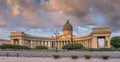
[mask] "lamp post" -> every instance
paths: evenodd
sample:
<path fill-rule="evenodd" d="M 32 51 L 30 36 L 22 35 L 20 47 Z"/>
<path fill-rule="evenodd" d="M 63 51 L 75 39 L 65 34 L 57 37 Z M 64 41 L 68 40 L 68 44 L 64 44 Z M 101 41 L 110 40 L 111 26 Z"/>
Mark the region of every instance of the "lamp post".
<path fill-rule="evenodd" d="M 57 31 L 54 33 L 55 37 L 55 44 L 56 52 L 58 52 L 58 44 L 57 39 L 57 35 L 59 35 L 58 31 Z"/>

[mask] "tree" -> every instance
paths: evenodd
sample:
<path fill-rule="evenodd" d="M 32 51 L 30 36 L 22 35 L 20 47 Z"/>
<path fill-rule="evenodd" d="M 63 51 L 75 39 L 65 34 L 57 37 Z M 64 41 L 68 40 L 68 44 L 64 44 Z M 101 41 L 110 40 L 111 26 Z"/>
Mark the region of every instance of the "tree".
<path fill-rule="evenodd" d="M 112 37 L 111 40 L 111 45 L 116 48 L 120 48 L 120 36 L 114 36 L 116 37 Z"/>
<path fill-rule="evenodd" d="M 62 49 L 66 49 L 71 50 L 81 49 L 85 47 L 81 44 L 75 43 L 72 44 L 67 44 L 62 47 Z"/>

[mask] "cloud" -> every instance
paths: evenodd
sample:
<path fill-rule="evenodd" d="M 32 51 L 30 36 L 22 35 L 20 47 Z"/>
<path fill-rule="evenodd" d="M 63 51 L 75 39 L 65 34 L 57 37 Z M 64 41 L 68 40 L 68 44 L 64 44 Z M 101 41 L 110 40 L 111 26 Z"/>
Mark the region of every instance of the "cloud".
<path fill-rule="evenodd" d="M 69 18 L 73 21 L 70 21 L 76 25 L 80 25 L 85 26 L 94 25 L 98 26 L 97 25 L 101 27 L 105 27 L 106 26 L 111 28 L 111 30 L 113 33 L 118 32 L 120 31 L 120 29 L 118 29 L 120 26 L 120 12 L 119 14 L 120 8 L 120 1 L 118 0 L 88 0 L 90 1 L 86 0 L 82 1 L 83 0 L 70 0 L 72 1 L 65 0 L 59 1 L 61 0 L 51 0 L 51 1 L 46 3 L 46 6 L 45 3 L 43 7 L 47 10 L 50 11 L 63 11 L 61 12 L 70 16 L 73 16 Z M 95 13 L 100 13 L 102 17 L 106 18 L 102 20 L 104 20 L 105 21 L 99 22 L 98 23 L 95 19 L 95 14 L 92 13 L 91 15 L 90 9 L 91 7 L 95 9 L 94 10 L 97 12 Z M 78 7 L 77 9 L 75 8 Z M 83 8 L 85 9 L 80 9 Z M 72 10 L 69 10 L 70 9 Z M 81 14 L 82 13 L 84 14 Z"/>
<path fill-rule="evenodd" d="M 13 16 L 16 16 L 20 15 L 23 16 L 25 19 L 32 20 L 30 19 L 34 20 L 38 19 L 39 16 L 38 15 L 36 12 L 35 7 L 36 9 L 36 5 L 35 2 L 34 2 L 31 0 L 7 0 L 6 2 L 8 6 L 9 9 L 10 7 L 10 11 L 11 11 Z"/>
<path fill-rule="evenodd" d="M 62 24 L 65 23 L 67 19 L 72 19 L 71 23 L 72 21 L 75 25 L 76 24 L 80 23 L 81 25 L 96 24 L 96 20 L 95 22 L 94 17 L 91 17 L 88 9 L 84 3 L 82 3 L 86 1 L 82 0 L 76 0 L 78 1 L 71 0 L 73 1 L 65 0 L 60 0 L 62 1 L 56 0 L 50 0 L 48 3 L 45 1 L 44 0 L 40 2 L 40 6 L 37 5 L 39 4 L 37 4 L 32 0 L 6 0 L 6 4 L 9 9 L 8 8 L 9 12 L 9 16 L 13 18 L 13 20 L 16 20 L 17 22 L 17 17 L 19 19 L 21 18 L 21 21 L 18 21 L 18 22 L 22 23 L 20 22 L 22 21 L 23 24 L 29 27 L 29 26 L 32 27 L 32 26 L 35 27 L 45 27 L 53 25 L 58 26 L 64 25 Z M 51 23 L 46 23 L 49 22 Z M 41 23 L 43 24 L 38 24 Z M 91 21 L 88 21 L 89 20 Z"/>
<path fill-rule="evenodd" d="M 96 26 L 98 25 L 102 27 L 103 26 L 111 27 L 112 32 L 116 32 L 120 31 L 120 29 L 118 29 L 120 26 L 120 12 L 119 14 L 120 8 L 120 1 L 118 0 L 88 0 L 90 1 L 86 0 L 70 0 L 72 1 L 66 0 L 51 0 L 48 2 L 43 1 L 41 4 L 41 5 L 44 9 L 48 11 L 52 11 L 61 12 L 70 16 L 72 16 L 72 20 L 74 20 L 73 24 L 74 23 L 78 25 L 78 23 L 83 26 L 88 25 L 86 26 L 91 25 L 96 25 Z M 104 20 L 101 24 L 101 22 L 97 22 L 95 18 L 96 15 L 90 12 L 90 8 L 93 8 L 94 11 L 96 11 L 96 13 L 102 14 L 100 15 L 106 19 L 101 19 Z M 97 15 L 97 17 L 101 17 L 99 16 Z"/>
<path fill-rule="evenodd" d="M 43 8 L 49 11 L 56 11 L 64 13 L 70 15 L 68 14 L 72 15 L 70 14 L 81 17 L 86 15 L 89 14 L 89 11 L 87 7 L 85 6 L 88 6 L 84 4 L 87 3 L 83 0 L 70 0 L 72 1 L 66 0 L 50 0 L 49 2 L 43 1 L 41 3 L 42 8 Z"/>
<path fill-rule="evenodd" d="M 99 0 L 97 1 L 93 0 L 93 3 L 92 1 L 93 4 L 91 4 L 97 11 L 98 12 L 102 14 L 105 18 L 104 25 L 102 26 L 106 26 L 111 27 L 112 31 L 115 32 L 119 32 L 120 30 L 120 29 L 118 29 L 120 26 L 120 12 L 119 14 L 120 8 L 120 0 Z"/>
<path fill-rule="evenodd" d="M 53 32 L 58 29 L 59 30 L 63 28 L 61 28 L 65 23 L 68 18 L 73 26 L 77 26 L 78 27 L 74 29 L 77 34 L 81 31 L 89 32 L 90 31 L 85 31 L 94 27 L 99 27 L 106 26 L 111 28 L 112 30 L 112 32 L 116 32 L 119 33 L 120 29 L 118 29 L 120 26 L 120 12 L 119 14 L 120 8 L 120 1 L 118 0 L 41 0 L 41 1 L 36 3 L 36 1 L 32 0 L 0 0 L 0 28 L 4 28 L 4 30 L 8 31 L 7 33 L 11 32 L 12 31 L 23 31 L 34 34 L 33 33 L 33 30 L 37 29 L 37 33 L 39 31 L 47 33 Z M 104 18 L 103 21 L 97 21 L 96 17 L 100 17 Z M 86 28 L 86 30 L 82 30 L 85 28 Z M 81 32 L 79 35 L 82 33 L 84 32 Z M 30 32 L 26 31 L 29 30 Z M 92 26 L 94 26 L 93 27 L 89 27 Z M 50 29 L 47 28 L 49 27 Z M 77 29 L 80 28 L 82 29 Z M 42 30 L 44 31 L 41 31 Z"/>
<path fill-rule="evenodd" d="M 6 23 L 3 18 L 0 17 L 0 27 L 4 27 L 6 24 Z"/>
<path fill-rule="evenodd" d="M 41 3 L 41 7 L 46 10 L 48 11 L 55 12 L 59 12 L 67 16 L 66 17 L 66 18 L 71 19 L 73 23 L 77 24 L 77 26 L 79 22 L 79 25 L 85 25 L 83 26 L 88 25 L 95 24 L 93 25 L 97 24 L 97 23 L 94 17 L 90 12 L 89 9 L 91 9 L 87 7 L 89 7 L 88 2 L 87 0 L 70 0 L 72 1 L 66 0 L 49 0 L 49 2 L 47 2 L 43 0 Z"/>

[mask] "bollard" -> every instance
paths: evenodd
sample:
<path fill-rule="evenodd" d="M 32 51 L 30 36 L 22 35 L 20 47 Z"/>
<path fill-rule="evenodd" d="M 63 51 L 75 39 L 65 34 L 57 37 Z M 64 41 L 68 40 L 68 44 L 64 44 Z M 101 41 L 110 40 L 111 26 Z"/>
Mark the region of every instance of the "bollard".
<path fill-rule="evenodd" d="M 9 57 L 9 53 L 7 53 L 7 57 Z"/>
<path fill-rule="evenodd" d="M 19 54 L 17 52 L 16 56 L 19 57 Z"/>

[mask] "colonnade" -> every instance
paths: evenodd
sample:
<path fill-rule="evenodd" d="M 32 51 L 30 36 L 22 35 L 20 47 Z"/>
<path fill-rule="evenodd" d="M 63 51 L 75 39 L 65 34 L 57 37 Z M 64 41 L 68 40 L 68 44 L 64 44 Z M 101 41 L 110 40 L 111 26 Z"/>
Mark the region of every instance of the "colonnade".
<path fill-rule="evenodd" d="M 87 39 L 85 40 L 72 40 L 74 41 L 68 40 L 24 40 L 23 44 L 30 47 L 31 48 L 33 48 L 37 46 L 46 46 L 50 48 L 56 48 L 61 49 L 62 47 L 63 46 L 67 44 L 76 43 L 82 44 L 85 48 L 91 48 L 92 44 L 91 46 L 92 42 L 91 44 L 92 40 L 93 39 Z"/>

